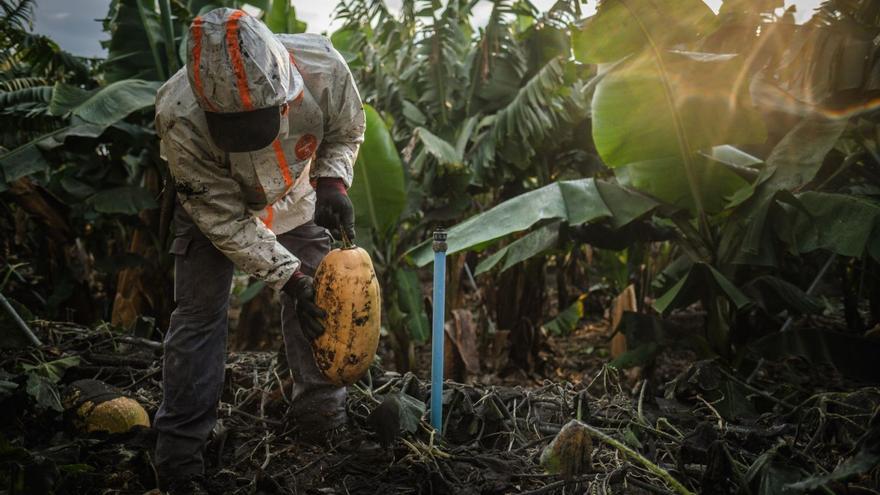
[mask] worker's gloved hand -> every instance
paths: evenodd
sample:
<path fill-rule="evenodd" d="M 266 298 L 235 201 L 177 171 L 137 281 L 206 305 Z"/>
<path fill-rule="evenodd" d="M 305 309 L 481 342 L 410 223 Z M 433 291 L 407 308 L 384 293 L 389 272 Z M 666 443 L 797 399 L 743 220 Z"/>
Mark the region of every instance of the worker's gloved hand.
<path fill-rule="evenodd" d="M 323 334 L 325 329 L 321 320 L 326 317 L 326 313 L 316 304 L 313 278 L 297 271 L 283 287 L 282 290 L 293 299 L 296 301 L 296 306 L 297 316 L 304 335 L 311 341 Z"/>
<path fill-rule="evenodd" d="M 341 239 L 340 228 L 343 229 L 349 240 L 353 241 L 355 237 L 353 206 L 348 196 L 344 182 L 339 178 L 322 177 L 317 179 L 316 192 L 315 221 L 317 225 L 328 229 L 333 237 L 337 240 Z"/>

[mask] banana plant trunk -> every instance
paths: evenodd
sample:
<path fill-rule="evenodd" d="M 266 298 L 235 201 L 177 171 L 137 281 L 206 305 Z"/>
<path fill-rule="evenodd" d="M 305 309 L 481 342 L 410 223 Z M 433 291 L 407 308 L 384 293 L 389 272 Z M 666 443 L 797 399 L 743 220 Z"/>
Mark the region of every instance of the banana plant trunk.
<path fill-rule="evenodd" d="M 139 316 L 146 314 L 156 317 L 162 328 L 166 326 L 169 318 L 173 292 L 171 288 L 169 258 L 158 251 L 164 247 L 156 243 L 160 221 L 160 213 L 155 210 L 143 210 L 139 216 L 141 223 L 134 231 L 126 252 L 140 256 L 143 261 L 142 265 L 121 270 L 117 278 L 116 289 L 110 322 L 115 326 L 131 328 Z M 156 167 L 151 167 L 144 173 L 144 187 L 157 196 L 160 189 L 159 172 Z"/>
<path fill-rule="evenodd" d="M 710 345 L 715 351 L 726 360 L 730 360 L 731 356 L 731 310 L 729 301 L 722 295 L 715 293 L 711 293 L 702 301 L 707 313 L 706 319 L 707 331 L 707 338 Z"/>
<path fill-rule="evenodd" d="M 541 364 L 538 353 L 543 343 L 543 339 L 540 329 L 540 324 L 545 318 L 544 311 L 545 289 L 544 257 L 535 257 L 500 274 L 498 282 L 498 289 L 495 296 L 495 312 L 498 329 L 510 331 L 510 345 L 509 354 L 511 365 L 527 371 L 537 371 Z"/>

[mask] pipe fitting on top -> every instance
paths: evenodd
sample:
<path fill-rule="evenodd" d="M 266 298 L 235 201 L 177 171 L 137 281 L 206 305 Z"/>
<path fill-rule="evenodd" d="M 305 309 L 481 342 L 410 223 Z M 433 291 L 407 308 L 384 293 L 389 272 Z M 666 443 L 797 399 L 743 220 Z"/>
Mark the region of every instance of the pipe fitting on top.
<path fill-rule="evenodd" d="M 433 236 L 433 252 L 443 252 L 447 251 L 447 232 L 445 228 L 441 227 L 434 231 Z"/>

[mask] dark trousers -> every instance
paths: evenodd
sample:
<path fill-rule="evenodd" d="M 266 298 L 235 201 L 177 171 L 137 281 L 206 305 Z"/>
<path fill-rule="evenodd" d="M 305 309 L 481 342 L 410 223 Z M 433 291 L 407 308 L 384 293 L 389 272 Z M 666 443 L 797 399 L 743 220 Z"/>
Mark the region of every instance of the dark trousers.
<path fill-rule="evenodd" d="M 172 315 L 164 343 L 163 382 L 163 399 L 153 424 L 158 433 L 156 452 L 156 466 L 161 477 L 176 477 L 202 474 L 204 470 L 203 449 L 217 418 L 217 409 L 224 381 L 230 288 L 234 269 L 232 262 L 216 249 L 192 222 L 184 210 L 178 205 L 174 216 L 175 236 L 171 250 L 175 257 L 175 301 L 177 305 Z M 288 363 L 294 379 L 292 419 L 305 428 L 327 428 L 337 426 L 345 421 L 345 389 L 332 385 L 317 368 L 309 343 L 303 334 L 296 316 L 294 301 L 282 293 L 282 331 Z M 330 239 L 326 231 L 311 221 L 291 231 L 278 235 L 278 241 L 302 261 L 302 272 L 312 275 L 330 248 Z"/>

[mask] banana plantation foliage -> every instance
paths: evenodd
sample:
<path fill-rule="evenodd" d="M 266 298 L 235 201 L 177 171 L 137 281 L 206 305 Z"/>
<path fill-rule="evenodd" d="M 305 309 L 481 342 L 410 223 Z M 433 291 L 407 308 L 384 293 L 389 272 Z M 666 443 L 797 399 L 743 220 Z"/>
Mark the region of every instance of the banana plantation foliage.
<path fill-rule="evenodd" d="M 364 376 L 349 384 L 349 435 L 320 448 L 299 447 L 284 433 L 292 378 L 281 357 L 278 296 L 261 281 L 237 272 L 230 294 L 229 357 L 218 425 L 208 446 L 207 493 L 568 493 L 845 494 L 880 493 L 880 59 L 880 1 L 825 0 L 802 25 L 782 0 L 723 0 L 715 10 L 701 0 L 561 0 L 542 10 L 528 0 L 337 0 L 329 39 L 353 71 L 368 123 L 348 193 L 356 212 L 356 242 L 376 270 L 369 299 L 382 302 L 377 357 Z M 161 400 L 162 342 L 174 304 L 173 217 L 176 193 L 153 123 L 157 89 L 185 64 L 188 27 L 196 16 L 218 7 L 244 8 L 278 34 L 311 31 L 295 12 L 300 0 L 109 0 L 102 23 L 106 58 L 85 60 L 32 29 L 36 0 L 0 0 L 0 493 L 142 493 L 156 487 L 152 456 L 155 435 L 148 426 Z M 432 231 L 447 228 L 446 327 L 432 329 Z M 429 425 L 431 333 L 444 332 L 443 434 Z M 91 404 L 113 399 L 112 433 L 92 431 Z"/>

